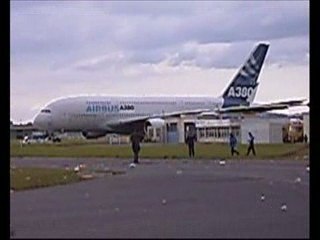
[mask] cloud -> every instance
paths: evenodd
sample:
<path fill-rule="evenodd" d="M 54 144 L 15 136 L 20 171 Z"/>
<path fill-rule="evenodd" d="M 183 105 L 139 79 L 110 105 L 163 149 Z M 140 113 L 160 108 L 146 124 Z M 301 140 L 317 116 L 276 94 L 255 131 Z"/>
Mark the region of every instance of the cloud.
<path fill-rule="evenodd" d="M 49 53 L 54 56 L 61 54 L 76 55 L 84 52 L 97 53 L 108 50 L 110 46 L 120 49 L 133 51 L 138 49 L 142 51 L 184 44 L 192 41 L 200 43 L 227 42 L 256 41 L 305 35 L 309 34 L 308 21 L 308 2 L 294 2 L 287 4 L 280 2 L 243 2 L 239 3 L 207 2 L 176 2 L 172 3 L 144 2 L 103 2 L 97 3 L 83 2 L 79 3 L 67 2 L 56 2 L 38 3 L 33 7 L 23 2 L 13 2 L 11 22 L 13 53 L 18 52 L 30 55 Z M 25 9 L 19 5 L 29 6 Z"/>
<path fill-rule="evenodd" d="M 122 67 L 126 62 L 127 61 L 123 52 L 113 52 L 105 55 L 99 56 L 98 56 L 94 58 L 88 59 L 75 63 L 74 67 L 77 69 L 82 70 L 93 70 L 102 69 L 105 67 L 109 67 L 107 68 L 114 67 Z"/>
<path fill-rule="evenodd" d="M 66 1 L 12 1 L 11 6 L 10 36 L 11 66 L 11 113 L 18 118 L 30 117 L 30 113 L 34 114 L 36 109 L 29 108 L 63 95 L 86 93 L 125 93 L 135 92 L 142 94 L 161 92 L 171 94 L 209 93 L 207 89 L 223 88 L 225 83 L 220 79 L 230 79 L 259 41 L 270 41 L 270 48 L 266 60 L 265 68 L 272 68 L 279 75 L 271 74 L 271 78 L 284 78 L 284 84 L 292 86 L 289 77 L 293 73 L 283 71 L 291 71 L 302 79 L 301 92 L 306 92 L 308 78 L 302 75 L 308 73 L 301 70 L 297 72 L 294 67 L 308 69 L 309 59 L 309 2 L 303 1 L 286 2 L 282 1 L 189 1 L 185 2 L 175 1 L 171 2 L 151 1 L 144 2 L 122 1 L 82 1 L 78 2 Z M 282 94 L 266 90 L 265 97 L 271 99 Z M 201 79 L 202 84 L 194 84 L 194 79 Z M 297 94 L 297 90 L 291 92 Z"/>
<path fill-rule="evenodd" d="M 190 65 L 202 68 L 238 68 L 243 64 L 257 43 L 252 41 L 245 42 L 225 43 L 212 43 L 202 44 L 195 42 L 188 42 L 184 44 L 176 46 L 161 49 L 138 51 L 110 52 L 109 54 L 96 56 L 76 63 L 76 67 L 82 70 L 95 71 L 101 70 L 107 68 L 115 68 L 113 67 L 123 68 L 127 65 L 131 65 L 137 63 L 148 64 L 159 64 L 163 62 L 173 67 L 184 65 Z M 270 48 L 267 60 L 267 64 L 309 64 L 308 56 L 309 52 L 308 37 L 296 37 L 294 38 L 277 39 L 269 41 Z"/>

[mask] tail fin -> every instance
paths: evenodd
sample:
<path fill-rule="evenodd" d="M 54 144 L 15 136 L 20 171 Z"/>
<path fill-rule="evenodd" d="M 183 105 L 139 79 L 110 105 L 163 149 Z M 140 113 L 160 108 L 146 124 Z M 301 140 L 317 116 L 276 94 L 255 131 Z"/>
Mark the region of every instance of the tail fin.
<path fill-rule="evenodd" d="M 245 106 L 249 106 L 253 102 L 258 86 L 257 80 L 263 64 L 266 55 L 269 47 L 269 44 L 264 43 L 260 43 L 253 51 L 248 59 L 238 72 L 222 95 L 223 101 L 223 107 L 240 106 L 240 105 Z"/>

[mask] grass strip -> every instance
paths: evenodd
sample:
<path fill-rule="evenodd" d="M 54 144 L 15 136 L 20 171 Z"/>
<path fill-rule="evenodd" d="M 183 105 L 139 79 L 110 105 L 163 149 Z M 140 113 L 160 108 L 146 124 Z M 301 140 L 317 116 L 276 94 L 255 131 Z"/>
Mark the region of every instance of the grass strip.
<path fill-rule="evenodd" d="M 53 144 L 43 143 L 45 144 L 32 144 L 21 147 L 16 141 L 10 144 L 10 153 L 11 157 L 86 157 L 127 158 L 132 158 L 133 155 L 130 144 L 116 145 L 111 145 L 99 142 L 89 142 L 85 144 L 82 142 L 74 143 L 76 142 L 65 142 Z M 297 157 L 300 159 L 309 154 L 309 144 L 295 143 L 297 144 L 257 144 L 255 145 L 257 155 L 247 157 L 246 154 L 248 145 L 244 144 L 239 144 L 238 149 L 240 153 L 240 156 L 231 157 L 229 145 L 226 143 L 212 143 L 208 144 L 202 143 L 196 143 L 195 148 L 196 158 L 203 159 L 228 158 L 250 159 L 287 158 Z M 186 144 L 142 144 L 140 154 L 141 158 L 156 158 L 173 159 L 188 158 L 188 148 Z"/>
<path fill-rule="evenodd" d="M 15 191 L 22 190 L 58 185 L 67 184 L 80 181 L 81 180 L 80 176 L 75 173 L 74 171 L 70 170 L 51 168 L 34 168 L 20 167 L 18 168 L 10 169 L 10 188 Z"/>

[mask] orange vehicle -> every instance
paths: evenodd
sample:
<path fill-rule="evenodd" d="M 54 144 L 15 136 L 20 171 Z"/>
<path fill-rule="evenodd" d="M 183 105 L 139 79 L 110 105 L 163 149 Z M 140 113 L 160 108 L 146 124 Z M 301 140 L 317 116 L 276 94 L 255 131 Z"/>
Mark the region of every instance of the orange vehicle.
<path fill-rule="evenodd" d="M 290 123 L 286 124 L 283 128 L 283 142 L 289 142 L 293 143 L 298 142 L 303 142 L 303 135 L 304 137 L 303 130 L 303 121 L 299 119 L 293 118 L 295 119 L 290 119 Z"/>

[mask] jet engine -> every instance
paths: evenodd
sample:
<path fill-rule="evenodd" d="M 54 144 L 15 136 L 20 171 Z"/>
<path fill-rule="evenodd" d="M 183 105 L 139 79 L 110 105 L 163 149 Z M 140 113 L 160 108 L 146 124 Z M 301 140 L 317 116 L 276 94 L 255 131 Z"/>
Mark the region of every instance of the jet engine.
<path fill-rule="evenodd" d="M 82 134 L 86 139 L 94 139 L 105 136 L 106 134 L 106 132 L 102 132 L 88 131 L 83 131 Z"/>
<path fill-rule="evenodd" d="M 165 120 L 164 120 L 160 118 L 155 118 L 147 120 L 147 126 L 150 126 L 154 128 L 159 128 L 165 126 Z"/>

